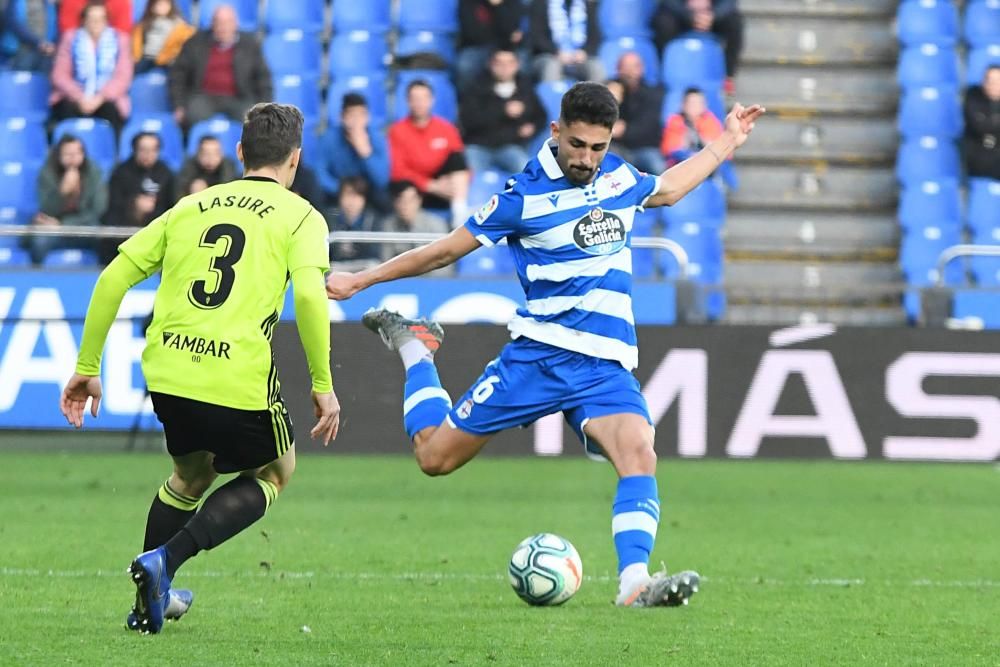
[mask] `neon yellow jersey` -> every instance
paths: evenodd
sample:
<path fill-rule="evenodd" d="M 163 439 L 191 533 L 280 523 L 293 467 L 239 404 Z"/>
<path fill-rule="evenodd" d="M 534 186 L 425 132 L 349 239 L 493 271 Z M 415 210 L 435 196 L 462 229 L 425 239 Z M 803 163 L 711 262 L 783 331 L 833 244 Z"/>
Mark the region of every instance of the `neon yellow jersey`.
<path fill-rule="evenodd" d="M 251 177 L 212 187 L 187 197 L 122 244 L 118 249 L 148 276 L 162 268 L 161 282 L 155 297 L 153 316 L 141 364 L 150 390 L 239 409 L 265 410 L 278 400 L 280 388 L 270 345 L 272 332 L 278 320 L 291 273 L 306 266 L 329 270 L 328 229 L 323 217 L 309 203 L 269 178 Z"/>

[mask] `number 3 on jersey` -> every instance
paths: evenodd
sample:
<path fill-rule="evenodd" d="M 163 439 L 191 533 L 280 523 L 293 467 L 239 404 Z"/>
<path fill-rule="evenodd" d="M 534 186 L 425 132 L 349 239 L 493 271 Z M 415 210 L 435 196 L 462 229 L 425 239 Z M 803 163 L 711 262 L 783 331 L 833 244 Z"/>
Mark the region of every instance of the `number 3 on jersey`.
<path fill-rule="evenodd" d="M 199 246 L 217 249 L 218 240 L 225 239 L 222 253 L 213 257 L 208 270 L 215 275 L 215 289 L 211 292 L 206 291 L 208 281 L 201 279 L 192 281 L 188 296 L 190 302 L 198 308 L 209 310 L 219 307 L 227 300 L 232 290 L 236 275 L 234 269 L 235 264 L 240 260 L 245 247 L 246 238 L 243 229 L 231 224 L 218 224 L 206 229 Z"/>

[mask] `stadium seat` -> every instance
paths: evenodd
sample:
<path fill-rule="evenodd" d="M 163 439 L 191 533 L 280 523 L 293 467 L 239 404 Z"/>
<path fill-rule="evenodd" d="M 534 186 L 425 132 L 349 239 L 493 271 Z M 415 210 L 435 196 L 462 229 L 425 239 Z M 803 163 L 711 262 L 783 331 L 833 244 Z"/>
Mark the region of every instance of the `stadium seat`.
<path fill-rule="evenodd" d="M 199 26 L 203 29 L 210 27 L 213 13 L 219 5 L 230 5 L 236 10 L 239 20 L 239 31 L 254 33 L 259 27 L 258 0 L 199 0 Z M 286 0 L 276 0 L 290 4 L 299 4 L 303 0 L 297 0 L 293 3 Z"/>
<path fill-rule="evenodd" d="M 339 33 L 352 30 L 366 30 L 381 33 L 388 31 L 390 27 L 391 9 L 391 0 L 367 0 L 363 1 L 347 0 L 334 0 L 332 8 L 332 20 L 334 32 Z"/>
<path fill-rule="evenodd" d="M 273 78 L 274 102 L 286 104 L 292 104 L 299 107 L 307 121 L 314 121 L 318 119 L 320 113 L 321 97 L 318 74 L 305 75 L 293 74 L 275 74 Z"/>
<path fill-rule="evenodd" d="M 662 207 L 662 212 L 664 224 L 671 227 L 691 221 L 696 221 L 703 225 L 718 228 L 724 224 L 726 209 L 725 195 L 714 179 L 710 179 L 703 182 L 672 206 Z"/>
<path fill-rule="evenodd" d="M 457 120 L 458 105 L 456 91 L 447 72 L 435 70 L 403 70 L 397 74 L 394 117 L 398 120 L 404 118 L 407 114 L 406 94 L 408 85 L 413 81 L 418 80 L 426 81 L 432 88 L 434 96 L 433 114 L 452 122 Z"/>
<path fill-rule="evenodd" d="M 24 217 L 19 214 L 18 209 L 13 206 L 2 206 L 0 209 L 0 225 L 10 225 L 23 224 L 29 221 Z M 12 236 L 0 235 L 0 247 L 19 247 L 20 243 L 20 237 Z M 4 186 L 5 183 L 0 182 L 0 186 Z"/>
<path fill-rule="evenodd" d="M 181 130 L 170 114 L 141 116 L 135 115 L 126 123 L 121 132 L 119 143 L 119 160 L 124 161 L 130 158 L 132 154 L 132 139 L 141 132 L 151 132 L 160 136 L 161 146 L 160 158 L 173 170 L 178 171 L 182 165 L 184 158 L 184 144 Z"/>
<path fill-rule="evenodd" d="M 365 30 L 353 30 L 335 35 L 330 41 L 329 52 L 329 69 L 331 78 L 336 79 L 345 75 L 380 73 L 384 74 L 387 67 L 386 61 L 389 56 L 389 49 L 385 33 L 372 32 Z"/>
<path fill-rule="evenodd" d="M 969 258 L 970 271 L 977 285 L 984 287 L 1000 287 L 1000 257 L 984 256 L 973 256 Z"/>
<path fill-rule="evenodd" d="M 994 291 L 964 290 L 955 290 L 952 305 L 952 317 L 960 319 L 975 318 L 981 320 L 985 329 L 990 330 L 1000 329 L 1000 292 Z"/>
<path fill-rule="evenodd" d="M 73 248 L 63 248 L 51 250 L 47 253 L 42 263 L 42 267 L 53 268 L 65 268 L 86 267 L 95 266 L 99 264 L 96 252 L 89 250 Z"/>
<path fill-rule="evenodd" d="M 563 94 L 573 85 L 574 81 L 564 80 L 559 81 L 549 81 L 541 82 L 536 85 L 536 92 L 547 114 L 548 120 L 556 120 L 559 118 L 561 101 Z"/>
<path fill-rule="evenodd" d="M 634 278 L 641 279 L 654 277 L 656 270 L 656 256 L 664 251 L 647 248 L 636 248 L 633 244 L 632 253 L 632 274 Z M 655 228 L 659 221 L 659 216 L 657 211 L 651 209 L 635 213 L 632 228 L 632 239 L 643 237 L 657 237 Z"/>
<path fill-rule="evenodd" d="M 9 267 L 29 266 L 31 263 L 30 254 L 25 250 L 18 247 L 0 246 L 0 266 Z M 12 239 L 16 241 L 18 237 L 2 237 L 5 239 Z"/>
<path fill-rule="evenodd" d="M 665 121 L 671 115 L 680 111 L 682 105 L 684 94 L 689 87 L 699 88 L 704 93 L 708 109 L 721 121 L 725 118 L 726 112 L 721 86 L 712 83 L 708 87 L 691 84 L 690 86 L 670 88 L 664 98 L 660 117 Z"/>
<path fill-rule="evenodd" d="M 664 50 L 662 65 L 663 80 L 669 89 L 684 88 L 694 86 L 705 89 L 720 87 L 725 77 L 725 68 L 723 51 L 717 40 L 713 36 L 695 32 L 691 32 L 680 36 L 668 43 Z"/>
<path fill-rule="evenodd" d="M 144 12 L 149 0 L 132 0 L 133 14 L 133 22 L 138 23 Z M 192 20 L 192 0 L 174 0 L 180 10 L 186 21 L 190 23 Z"/>
<path fill-rule="evenodd" d="M 165 70 L 155 69 L 149 72 L 138 75 L 134 78 L 130 90 L 130 95 L 134 113 L 169 113 L 173 110 L 169 97 L 168 79 Z"/>
<path fill-rule="evenodd" d="M 914 229 L 907 232 L 901 243 L 900 252 L 900 266 L 908 284 L 918 286 L 926 286 L 935 284 L 938 278 L 937 267 L 938 259 L 944 250 L 961 242 L 959 228 L 944 226 L 927 226 L 920 229 Z M 962 284 L 965 280 L 963 263 L 958 259 L 949 263 L 945 270 L 945 283 L 951 285 Z"/>
<path fill-rule="evenodd" d="M 901 190 L 898 217 L 901 225 L 906 231 L 930 226 L 960 228 L 962 219 L 959 187 L 957 181 L 927 181 L 906 187 Z"/>
<path fill-rule="evenodd" d="M 601 0 L 598 10 L 598 22 L 605 39 L 615 39 L 620 37 L 651 38 L 653 34 L 652 27 L 652 18 L 657 4 L 655 0 Z"/>
<path fill-rule="evenodd" d="M 306 76 L 319 75 L 321 69 L 322 49 L 318 35 L 298 29 L 290 29 L 267 35 L 263 41 L 263 52 L 272 74 L 298 74 Z"/>
<path fill-rule="evenodd" d="M 963 125 L 961 103 L 956 86 L 935 87 L 926 86 L 906 89 L 901 97 L 898 120 L 898 128 L 903 137 L 908 140 L 928 136 L 934 136 L 940 139 L 957 139 L 961 133 Z"/>
<path fill-rule="evenodd" d="M 495 169 L 488 169 L 481 172 L 474 173 L 470 183 L 468 198 L 469 205 L 475 210 L 485 203 L 495 194 L 503 190 L 505 185 L 506 175 Z"/>
<path fill-rule="evenodd" d="M 992 45 L 1000 44 L 1000 0 L 973 0 L 965 6 L 964 35 L 966 41 L 974 48 L 980 48 Z"/>
<path fill-rule="evenodd" d="M 0 71 L 0 116 L 12 116 L 23 117 L 33 120 L 43 121 L 47 119 L 49 114 L 49 105 L 50 83 L 48 78 L 45 74 L 23 71 Z"/>
<path fill-rule="evenodd" d="M 987 69 L 991 66 L 1000 66 L 1000 32 L 996 38 L 998 43 L 992 44 L 974 49 L 968 53 L 968 65 L 966 71 L 966 85 L 981 85 Z"/>
<path fill-rule="evenodd" d="M 495 245 L 491 247 L 484 246 L 459 259 L 456 265 L 457 273 L 463 277 L 499 277 L 513 275 L 515 270 L 513 258 L 511 257 L 510 250 L 506 245 Z"/>
<path fill-rule="evenodd" d="M 44 124 L 37 120 L 31 120 L 21 117 L 0 118 L 0 162 L 23 162 L 30 165 L 41 166 L 47 157 L 48 145 Z"/>
<path fill-rule="evenodd" d="M 954 46 L 958 37 L 958 11 L 951 0 L 906 0 L 900 4 L 897 14 L 897 30 L 899 40 L 906 46 L 913 46 L 926 43 L 931 43 L 943 46 Z"/>
<path fill-rule="evenodd" d="M 906 141 L 901 145 L 897 156 L 896 171 L 897 180 L 904 185 L 918 184 L 925 181 L 956 180 L 961 177 L 961 164 L 958 147 L 955 142 L 949 139 L 939 139 L 930 135 Z"/>
<path fill-rule="evenodd" d="M 930 43 L 906 48 L 901 52 L 897 72 L 897 80 L 900 86 L 904 88 L 919 86 L 928 86 L 957 85 L 959 80 L 957 55 L 952 47 L 941 47 Z"/>
<path fill-rule="evenodd" d="M 988 229 L 992 231 L 1000 230 L 1000 182 L 988 179 L 972 178 L 969 182 L 968 215 L 969 227 L 975 231 Z M 993 242 L 1000 244 L 1000 237 Z"/>
<path fill-rule="evenodd" d="M 443 62 L 449 65 L 453 64 L 455 60 L 455 40 L 453 35 L 449 33 L 434 32 L 426 30 L 403 33 L 399 36 L 396 46 L 396 59 L 406 58 L 418 54 L 433 54 L 439 56 Z"/>
<path fill-rule="evenodd" d="M 7 162 L 0 165 L 0 208 L 3 212 L 3 217 L 9 222 L 26 222 L 28 218 L 37 211 L 37 179 L 38 169 L 20 162 Z"/>
<path fill-rule="evenodd" d="M 716 227 L 712 225 L 705 225 L 693 220 L 681 223 L 672 223 L 666 228 L 664 236 L 679 243 L 688 254 L 688 279 L 703 284 L 715 284 L 721 279 L 722 269 L 722 242 Z M 678 277 L 676 259 L 669 252 L 660 252 L 660 268 L 666 276 Z"/>
<path fill-rule="evenodd" d="M 324 28 L 324 18 L 325 0 L 267 0 L 265 8 L 264 27 L 269 32 L 278 32 L 288 29 L 296 28 L 309 33 L 321 33 Z"/>
<path fill-rule="evenodd" d="M 430 31 L 444 33 L 454 33 L 458 31 L 458 0 L 399 0 L 399 28 L 402 33 L 409 33 L 419 31 Z"/>
<path fill-rule="evenodd" d="M 343 96 L 349 92 L 354 92 L 364 96 L 368 104 L 372 126 L 381 127 L 388 119 L 386 86 L 384 74 L 378 74 L 345 76 L 337 79 L 328 87 L 327 98 L 328 121 L 333 125 L 339 127 Z"/>
<path fill-rule="evenodd" d="M 609 77 L 614 77 L 617 70 L 618 62 L 621 56 L 628 52 L 635 52 L 643 62 L 644 68 L 644 79 L 647 84 L 656 85 L 660 83 L 661 70 L 657 51 L 652 41 L 646 37 L 623 36 L 605 41 L 601 45 L 598 55 Z"/>
<path fill-rule="evenodd" d="M 190 129 L 186 147 L 187 155 L 194 155 L 203 136 L 210 135 L 217 137 L 220 141 L 224 155 L 237 161 L 236 146 L 240 140 L 242 132 L 242 124 L 221 116 L 217 116 L 197 123 Z"/>
<path fill-rule="evenodd" d="M 52 143 L 54 144 L 65 134 L 71 134 L 76 136 L 83 142 L 88 158 L 92 159 L 101 169 L 105 178 L 109 177 L 117 158 L 117 144 L 114 130 L 108 121 L 102 119 L 88 118 L 71 118 L 59 122 L 53 130 Z"/>

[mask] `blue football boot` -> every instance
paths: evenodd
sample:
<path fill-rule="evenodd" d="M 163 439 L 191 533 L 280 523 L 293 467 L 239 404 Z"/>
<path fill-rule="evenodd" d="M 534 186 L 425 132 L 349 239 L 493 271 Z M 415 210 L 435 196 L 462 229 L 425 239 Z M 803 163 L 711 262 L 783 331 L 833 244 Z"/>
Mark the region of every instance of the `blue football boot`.
<path fill-rule="evenodd" d="M 172 621 L 179 620 L 189 609 L 193 603 L 193 592 L 186 589 L 177 589 L 171 588 L 169 592 L 169 597 L 166 609 L 164 611 L 164 617 L 165 621 Z M 126 618 L 125 625 L 128 630 L 137 631 L 141 630 L 135 604 Z"/>
<path fill-rule="evenodd" d="M 128 567 L 128 571 L 137 590 L 135 612 L 140 632 L 144 634 L 155 634 L 161 631 L 164 621 L 164 614 L 170 598 L 170 580 L 166 572 L 166 549 L 162 547 L 142 553 Z"/>

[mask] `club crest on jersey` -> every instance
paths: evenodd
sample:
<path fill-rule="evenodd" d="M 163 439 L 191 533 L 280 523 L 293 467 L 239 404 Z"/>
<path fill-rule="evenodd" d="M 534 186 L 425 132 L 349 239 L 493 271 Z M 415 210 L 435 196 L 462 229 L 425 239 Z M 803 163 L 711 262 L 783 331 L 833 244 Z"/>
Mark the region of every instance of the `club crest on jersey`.
<path fill-rule="evenodd" d="M 486 221 L 498 207 L 499 199 L 498 195 L 494 194 L 474 215 L 474 218 L 477 224 L 481 224 Z"/>
<path fill-rule="evenodd" d="M 595 207 L 584 217 L 576 223 L 573 232 L 574 242 L 580 249 L 589 254 L 598 255 L 612 254 L 624 247 L 626 239 L 626 231 L 624 222 L 616 215 L 605 211 L 599 207 Z"/>
<path fill-rule="evenodd" d="M 461 419 L 467 419 L 471 414 L 474 405 L 472 399 L 466 399 L 456 410 L 457 416 Z"/>

